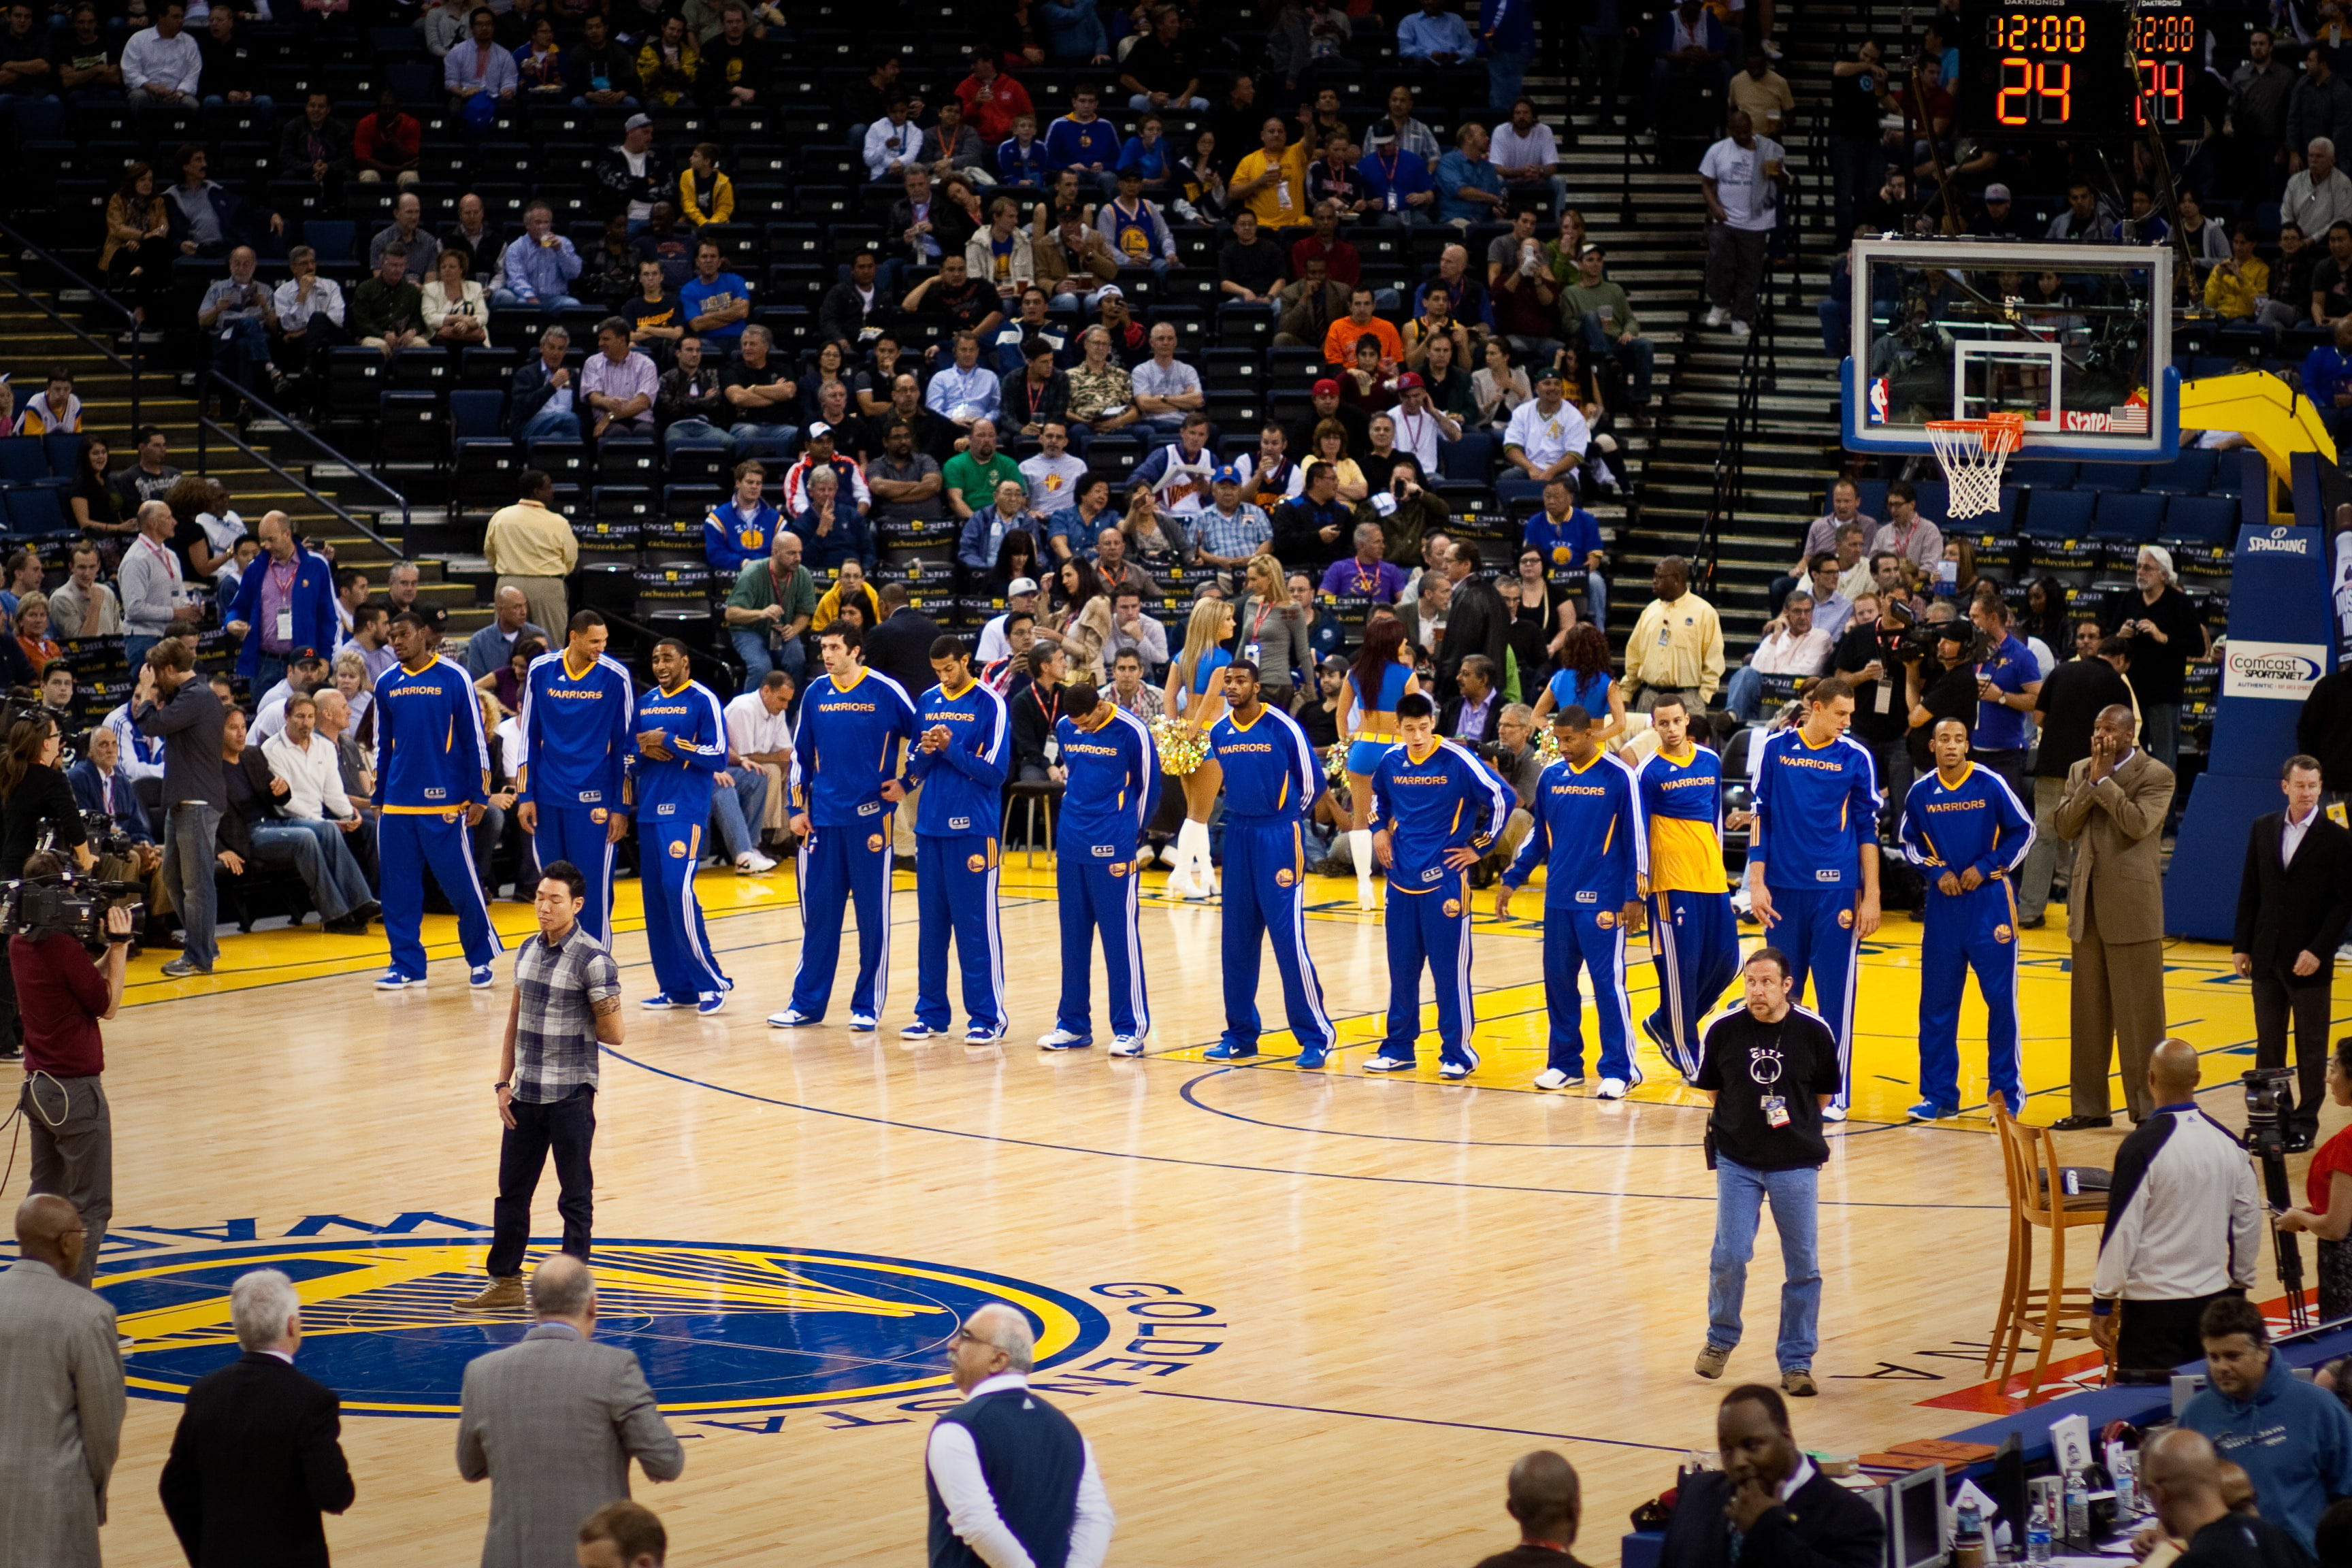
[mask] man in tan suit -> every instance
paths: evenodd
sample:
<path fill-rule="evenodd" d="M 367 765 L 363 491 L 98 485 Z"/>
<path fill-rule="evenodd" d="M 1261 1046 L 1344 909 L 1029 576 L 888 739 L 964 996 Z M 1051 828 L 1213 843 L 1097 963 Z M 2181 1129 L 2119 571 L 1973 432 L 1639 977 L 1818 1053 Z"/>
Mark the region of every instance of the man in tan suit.
<path fill-rule="evenodd" d="M 14 1219 L 20 1257 L 0 1276 L 0 1568 L 98 1568 L 109 1479 L 117 1456 L 126 1399 L 114 1310 L 103 1299 L 74 1281 L 84 1249 L 97 1247 L 101 1238 L 86 1234 L 80 1215 L 63 1196 L 38 1194 L 24 1200 Z"/>
<path fill-rule="evenodd" d="M 560 1254 L 544 1261 L 531 1277 L 530 1292 L 537 1322 L 521 1342 L 472 1361 L 465 1369 L 457 1454 L 458 1471 L 468 1482 L 491 1478 L 493 1492 L 482 1568 L 536 1568 L 571 1561 L 581 1522 L 607 1502 L 629 1497 L 629 1464 L 634 1457 L 653 1481 L 674 1479 L 683 1470 L 684 1450 L 663 1419 L 634 1352 L 590 1342 L 597 1318 L 593 1275 L 578 1259 Z"/>
<path fill-rule="evenodd" d="M 2128 1111 L 2137 1124 L 2154 1110 L 2147 1086 L 2149 1055 L 2167 1032 L 2162 978 L 2162 901 L 2159 834 L 2176 786 L 2172 772 L 2134 743 L 2137 724 L 2129 708 L 2116 704 L 2101 710 L 2094 721 L 2090 756 L 2072 765 L 2054 820 L 2059 836 L 2076 845 L 2067 929 L 2072 944 L 2072 1112 L 2054 1126 L 2068 1131 L 2111 1126 L 2108 1079 L 2111 1056 L 2119 1051 Z"/>

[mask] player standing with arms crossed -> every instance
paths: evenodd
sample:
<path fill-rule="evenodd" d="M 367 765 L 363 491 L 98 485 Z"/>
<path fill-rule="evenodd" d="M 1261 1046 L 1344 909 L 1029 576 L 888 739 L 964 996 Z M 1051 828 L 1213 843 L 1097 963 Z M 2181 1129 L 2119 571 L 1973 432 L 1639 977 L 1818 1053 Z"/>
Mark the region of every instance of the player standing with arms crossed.
<path fill-rule="evenodd" d="M 1055 1029 L 1038 1041 L 1047 1050 L 1077 1050 L 1092 1044 L 1090 973 L 1095 933 L 1100 931 L 1114 1057 L 1141 1056 L 1150 1022 L 1139 935 L 1140 835 L 1159 807 L 1162 776 L 1149 727 L 1085 682 L 1065 689 L 1055 731 L 1066 776 L 1055 868 L 1062 943 L 1062 988 Z"/>
<path fill-rule="evenodd" d="M 1759 762 L 1754 790 L 1755 817 L 1746 868 L 1752 910 L 1790 966 L 1790 997 L 1801 994 L 1810 973 L 1817 1013 L 1837 1036 L 1841 1089 L 1823 1114 L 1832 1122 L 1845 1121 L 1850 1101 L 1853 991 L 1860 941 L 1874 933 L 1881 921 L 1876 825 L 1881 798 L 1868 751 L 1846 736 L 1854 707 L 1852 686 L 1834 675 L 1816 682 L 1805 695 L 1802 723 L 1768 735 Z"/>
<path fill-rule="evenodd" d="M 801 841 L 797 866 L 805 934 L 789 1008 L 768 1017 L 772 1026 L 792 1028 L 818 1024 L 830 1005 L 846 909 L 855 900 L 859 939 L 859 967 L 851 1002 L 850 1030 L 871 1033 L 887 998 L 891 890 L 892 807 L 906 797 L 898 769 L 900 745 L 915 739 L 914 704 L 899 684 L 862 664 L 862 631 L 852 623 L 836 621 L 821 633 L 820 648 L 826 673 L 811 683 L 803 698 L 790 779 L 793 808 L 789 826 Z"/>
<path fill-rule="evenodd" d="M 636 708 L 636 757 L 633 764 L 638 826 L 641 886 L 647 943 L 659 991 L 640 1004 L 650 1011 L 690 1006 L 705 1016 L 719 1013 L 734 983 L 718 968 L 695 887 L 715 778 L 724 771 L 729 754 L 721 706 L 710 689 L 690 679 L 689 650 L 677 639 L 665 638 L 656 644 L 649 658 L 657 686 Z"/>
<path fill-rule="evenodd" d="M 634 749 L 634 683 L 625 667 L 604 653 L 610 635 L 602 614 L 583 608 L 569 619 L 566 648 L 536 658 L 526 672 L 519 727 L 522 737 L 517 820 L 531 839 L 540 866 L 569 861 L 583 874 L 587 889 L 577 923 L 601 943 L 609 943 L 614 847 L 628 832 L 627 770 Z"/>
<path fill-rule="evenodd" d="M 1578 1087 L 1584 1082 L 1584 1047 L 1577 970 L 1581 966 L 1592 980 L 1601 1036 L 1599 1098 L 1621 1100 L 1643 1079 L 1634 1061 L 1632 1019 L 1624 976 L 1624 937 L 1641 925 L 1648 847 L 1633 770 L 1601 747 L 1593 717 L 1579 705 L 1556 710 L 1550 721 L 1563 754 L 1539 775 L 1533 808 L 1534 826 L 1496 888 L 1496 916 L 1507 919 L 1512 895 L 1548 855 L 1543 930 L 1543 963 L 1549 1026 L 1548 1064 L 1534 1082 L 1541 1089 Z"/>
<path fill-rule="evenodd" d="M 493 983 L 492 961 L 501 951 L 475 869 L 468 830 L 481 818 L 489 795 L 488 752 L 478 695 L 465 669 L 436 653 L 436 637 L 419 616 L 404 611 L 392 617 L 391 637 L 398 662 L 377 679 L 373 690 L 377 717 L 374 763 L 383 919 L 390 948 L 390 966 L 375 985 L 387 991 L 426 984 L 426 955 L 421 938 L 425 870 L 428 868 L 457 913 L 471 986 L 484 989 Z"/>
<path fill-rule="evenodd" d="M 1398 697 L 1394 710 L 1402 742 L 1385 749 L 1370 778 L 1372 852 L 1388 872 L 1385 928 L 1391 985 L 1386 1033 L 1380 1052 L 1363 1065 L 1365 1072 L 1402 1072 L 1414 1068 L 1422 974 L 1425 963 L 1434 981 L 1441 1047 L 1440 1076 L 1459 1080 L 1476 1068 L 1479 1059 L 1472 1042 L 1475 1016 L 1471 987 L 1471 908 L 1464 873 L 1489 850 L 1507 819 L 1514 796 L 1470 752 L 1436 737 L 1436 708 L 1430 697 L 1413 691 Z M 1301 1068 L 1320 1063 L 1301 1056 Z"/>
<path fill-rule="evenodd" d="M 1243 658 L 1226 668 L 1223 686 L 1227 710 L 1208 731 L 1212 752 L 1223 773 L 1227 808 L 1222 945 L 1226 1026 L 1220 1042 L 1203 1054 L 1210 1060 L 1246 1059 L 1257 1056 L 1261 1022 L 1256 998 L 1264 940 L 1270 937 L 1283 985 L 1287 1019 L 1300 1046 L 1299 1066 L 1320 1067 L 1336 1037 L 1304 938 L 1305 855 L 1303 824 L 1324 787 L 1323 773 L 1311 744 L 1292 717 L 1262 703 L 1256 664 Z"/>
<path fill-rule="evenodd" d="M 907 757 L 907 771 L 926 792 L 916 826 L 919 967 L 914 1021 L 900 1031 L 903 1038 L 922 1039 L 946 1033 L 951 1023 L 947 969 L 950 935 L 957 951 L 970 1024 L 963 1043 L 975 1047 L 992 1045 L 1003 1037 L 1007 1026 L 998 896 L 1000 846 L 995 833 L 1006 772 L 1010 723 L 1004 699 L 970 674 L 971 647 L 957 637 L 940 637 L 929 648 L 929 664 L 938 682 L 916 703 L 918 740 Z"/>
<path fill-rule="evenodd" d="M 2017 1009 L 2018 951 L 2013 876 L 2034 841 L 2032 816 L 2000 774 L 1969 760 L 1970 728 L 1958 718 L 1938 721 L 1929 741 L 1937 769 L 1913 784 L 1904 802 L 1899 831 L 1905 852 L 1927 879 L 1922 936 L 1919 1026 L 1921 1101 L 1907 1111 L 1913 1121 L 1933 1121 L 1956 1115 L 1959 1107 L 1958 1028 L 1967 971 L 1974 968 L 1988 1012 L 1988 1087 L 2014 1112 L 2021 1101 L 2021 1037 Z"/>
<path fill-rule="evenodd" d="M 1698 1031 L 1739 972 L 1738 924 L 1726 882 L 1722 845 L 1721 758 L 1691 738 L 1685 699 L 1672 695 L 1659 698 L 1650 717 L 1659 747 L 1636 771 L 1641 807 L 1649 835 L 1650 940 L 1660 988 L 1660 1008 L 1642 1020 L 1643 1029 L 1687 1080 L 1696 1079 L 1702 1064 Z"/>

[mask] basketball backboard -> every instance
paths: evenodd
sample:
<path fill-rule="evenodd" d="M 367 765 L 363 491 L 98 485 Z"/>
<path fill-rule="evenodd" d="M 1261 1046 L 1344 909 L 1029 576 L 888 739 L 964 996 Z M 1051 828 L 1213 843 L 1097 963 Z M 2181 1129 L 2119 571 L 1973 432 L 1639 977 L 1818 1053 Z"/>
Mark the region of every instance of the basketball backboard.
<path fill-rule="evenodd" d="M 2171 364 L 2172 252 L 2167 247 L 1927 238 L 1858 240 L 1853 247 L 1853 352 L 1843 367 L 1844 446 L 1856 452 L 1925 453 L 1931 450 L 1926 422 L 2015 412 L 2027 419 L 2021 457 L 2139 463 L 2168 460 L 2179 453 L 2178 376 Z"/>

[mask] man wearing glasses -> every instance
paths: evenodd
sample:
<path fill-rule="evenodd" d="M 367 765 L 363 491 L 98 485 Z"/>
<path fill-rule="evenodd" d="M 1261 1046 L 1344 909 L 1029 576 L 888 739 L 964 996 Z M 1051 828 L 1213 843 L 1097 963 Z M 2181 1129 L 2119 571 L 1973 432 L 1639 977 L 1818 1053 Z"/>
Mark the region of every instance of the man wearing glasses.
<path fill-rule="evenodd" d="M 940 1415 L 929 1436 L 926 1457 L 930 1562 L 937 1563 L 1064 1563 L 1067 1568 L 1097 1568 L 1106 1557 L 1115 1524 L 1095 1455 L 1068 1416 L 1031 1393 L 1027 1384 L 1034 1352 L 1032 1325 L 1021 1311 L 1003 1302 L 989 1302 L 973 1312 L 948 1341 L 950 1375 L 964 1402 Z"/>

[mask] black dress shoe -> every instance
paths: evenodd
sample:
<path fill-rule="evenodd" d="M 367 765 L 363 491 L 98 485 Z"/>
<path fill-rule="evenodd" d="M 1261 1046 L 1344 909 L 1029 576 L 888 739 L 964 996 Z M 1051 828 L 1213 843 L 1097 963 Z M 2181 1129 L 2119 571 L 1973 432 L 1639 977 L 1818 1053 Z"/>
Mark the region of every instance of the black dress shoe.
<path fill-rule="evenodd" d="M 2052 1124 L 2052 1130 L 2068 1131 L 2105 1129 L 2111 1128 L 2113 1124 L 2112 1114 L 2100 1116 L 2071 1115 L 2062 1119 Z"/>
<path fill-rule="evenodd" d="M 2289 1154 L 2309 1152 L 2315 1146 L 2317 1138 L 2315 1132 L 2294 1129 L 2286 1133 L 2283 1144 L 2284 1152 Z"/>
<path fill-rule="evenodd" d="M 2018 923 L 2021 930 L 2035 930 L 2043 929 L 2047 923 L 2046 916 L 2037 916 L 2021 920 Z"/>

